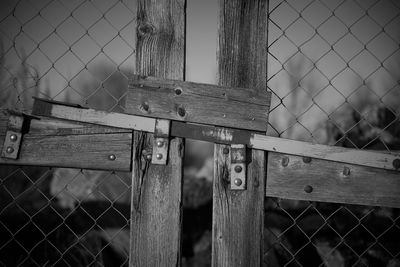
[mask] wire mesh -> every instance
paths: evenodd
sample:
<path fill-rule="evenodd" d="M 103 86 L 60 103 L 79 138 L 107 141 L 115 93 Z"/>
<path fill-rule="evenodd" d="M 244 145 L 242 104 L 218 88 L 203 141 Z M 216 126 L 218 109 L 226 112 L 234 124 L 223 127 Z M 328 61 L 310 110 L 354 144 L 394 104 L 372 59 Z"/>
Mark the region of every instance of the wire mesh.
<path fill-rule="evenodd" d="M 399 2 L 392 0 L 365 1 L 357 0 L 270 0 L 268 19 L 268 87 L 273 93 L 268 134 L 294 139 L 362 149 L 399 150 L 400 144 L 399 114 L 400 110 L 399 66 L 400 20 Z M 0 10 L 0 107 L 29 111 L 32 106 L 31 95 L 74 103 L 105 110 L 122 111 L 129 73 L 134 72 L 135 44 L 135 0 L 75 0 L 71 1 L 53 0 L 3 0 Z M 0 166 L 0 265 L 11 266 L 23 265 L 110 266 L 126 265 L 128 260 L 130 174 L 77 170 Z M 266 202 L 266 214 L 265 263 L 271 266 L 399 266 L 400 234 L 398 210 L 381 207 L 354 206 L 268 198 Z M 209 218 L 209 206 L 202 216 Z M 203 241 L 209 251 L 210 241 Z M 206 238 L 211 236 L 207 229 Z"/>
<path fill-rule="evenodd" d="M 54 0 L 44 1 L 20 0 L 22 1 L 2 1 L 0 11 L 0 108 L 10 108 L 29 112 L 32 107 L 32 96 L 77 103 L 89 107 L 111 111 L 122 111 L 129 75 L 133 72 L 135 27 L 134 1 L 123 0 L 69 1 Z M 0 266 L 44 266 L 49 265 L 74 266 L 124 266 L 128 264 L 130 199 L 130 173 L 103 172 L 83 170 L 1 166 L 0 172 Z"/>
<path fill-rule="evenodd" d="M 269 4 L 268 29 L 268 87 L 273 93 L 272 105 L 270 116 L 269 134 L 311 142 L 355 148 L 391 151 L 399 150 L 400 125 L 399 121 L 400 103 L 400 74 L 398 70 L 400 62 L 400 6 L 398 1 L 383 0 L 373 1 L 344 0 L 338 1 L 315 0 L 271 0 Z M 264 262 L 269 266 L 399 266 L 400 243 L 399 210 L 390 208 L 346 205 L 268 198 L 266 202 L 266 252 Z"/>

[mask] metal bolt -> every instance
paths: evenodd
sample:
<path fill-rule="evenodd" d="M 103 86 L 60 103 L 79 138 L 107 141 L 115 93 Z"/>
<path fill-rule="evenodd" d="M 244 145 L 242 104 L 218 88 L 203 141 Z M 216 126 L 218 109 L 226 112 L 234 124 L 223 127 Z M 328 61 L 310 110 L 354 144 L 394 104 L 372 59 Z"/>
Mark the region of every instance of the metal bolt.
<path fill-rule="evenodd" d="M 18 138 L 16 134 L 12 134 L 10 137 L 10 140 L 13 142 L 17 141 Z"/>
<path fill-rule="evenodd" d="M 161 153 L 157 153 L 159 154 L 156 154 L 156 158 L 159 160 L 160 160 L 164 157 L 163 156 Z"/>
<path fill-rule="evenodd" d="M 159 140 L 156 142 L 157 147 L 162 147 L 164 143 L 163 141 Z"/>
<path fill-rule="evenodd" d="M 6 153 L 10 154 L 14 152 L 14 148 L 12 147 L 7 147 L 6 149 Z"/>
<path fill-rule="evenodd" d="M 313 191 L 313 187 L 309 185 L 307 185 L 304 187 L 304 191 L 307 193 L 311 193 Z"/>
<path fill-rule="evenodd" d="M 150 154 L 148 154 L 145 156 L 146 160 L 151 160 L 152 159 L 152 155 Z"/>
<path fill-rule="evenodd" d="M 283 167 L 287 167 L 289 163 L 289 157 L 285 156 L 282 158 L 282 165 Z"/>
<path fill-rule="evenodd" d="M 238 178 L 234 180 L 234 184 L 237 186 L 241 186 L 242 184 L 242 180 Z"/>
<path fill-rule="evenodd" d="M 393 166 L 395 169 L 399 169 L 400 167 L 400 159 L 396 159 L 394 160 L 393 161 Z"/>
<path fill-rule="evenodd" d="M 225 155 L 229 153 L 229 148 L 225 147 L 224 149 L 223 147 L 223 154 L 225 154 Z"/>
<path fill-rule="evenodd" d="M 310 163 L 311 162 L 311 158 L 309 157 L 303 157 L 303 162 L 306 163 Z"/>
<path fill-rule="evenodd" d="M 177 95 L 181 95 L 182 93 L 182 88 L 178 87 L 176 87 L 175 90 L 175 94 Z"/>
<path fill-rule="evenodd" d="M 242 171 L 242 167 L 240 165 L 236 165 L 234 168 L 234 169 L 236 173 L 240 173 Z"/>
<path fill-rule="evenodd" d="M 110 154 L 108 157 L 109 160 L 114 161 L 116 158 L 117 157 L 113 154 Z"/>
<path fill-rule="evenodd" d="M 343 172 L 344 177 L 345 176 L 349 176 L 350 174 L 350 168 L 346 167 L 344 167 Z"/>
<path fill-rule="evenodd" d="M 186 113 L 185 109 L 183 107 L 179 107 L 177 111 L 177 112 L 180 117 L 184 117 Z"/>

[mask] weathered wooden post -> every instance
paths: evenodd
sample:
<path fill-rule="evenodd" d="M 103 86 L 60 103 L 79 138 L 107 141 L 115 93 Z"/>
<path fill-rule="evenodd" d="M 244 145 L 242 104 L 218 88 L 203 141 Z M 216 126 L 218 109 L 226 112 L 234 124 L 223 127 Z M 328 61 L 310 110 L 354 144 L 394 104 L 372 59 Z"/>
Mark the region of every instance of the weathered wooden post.
<path fill-rule="evenodd" d="M 247 189 L 242 191 L 231 191 L 229 183 L 230 167 L 230 153 L 227 153 L 230 146 L 215 145 L 214 160 L 213 207 L 213 235 L 212 266 L 218 267 L 225 266 L 261 266 L 263 254 L 263 237 L 265 182 L 265 152 L 257 150 L 252 150 L 247 160 Z M 266 90 L 267 40 L 267 5 L 266 0 L 220 0 L 219 38 L 218 57 L 218 72 L 220 85 L 240 87 L 253 88 L 262 94 Z M 265 120 L 266 125 L 268 119 L 266 115 Z"/>
<path fill-rule="evenodd" d="M 182 161 L 184 150 L 183 140 L 179 138 L 173 138 L 170 143 L 169 156 L 169 161 L 167 165 L 156 165 L 150 164 L 151 147 L 153 135 L 135 131 L 133 147 L 132 197 L 131 206 L 131 229 L 130 266 L 179 266 L 181 258 L 181 220 L 182 212 L 181 208 L 182 180 Z M 180 80 L 184 80 L 185 18 L 185 0 L 139 0 L 137 6 L 136 73 L 142 75 L 150 75 L 162 78 L 168 78 Z M 147 103 L 142 103 L 145 110 Z"/>

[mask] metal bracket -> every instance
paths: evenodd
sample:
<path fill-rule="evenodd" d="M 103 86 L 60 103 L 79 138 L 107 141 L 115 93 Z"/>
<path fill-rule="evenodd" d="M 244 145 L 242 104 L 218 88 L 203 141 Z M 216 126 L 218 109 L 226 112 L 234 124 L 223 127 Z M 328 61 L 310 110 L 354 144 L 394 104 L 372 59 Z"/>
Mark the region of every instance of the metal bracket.
<path fill-rule="evenodd" d="M 17 159 L 18 157 L 22 139 L 22 132 L 24 123 L 24 119 L 23 115 L 15 114 L 11 113 L 9 116 L 6 134 L 3 145 L 3 148 L 1 153 L 1 157 L 4 158 L 13 159 Z"/>
<path fill-rule="evenodd" d="M 165 165 L 167 164 L 168 154 L 169 143 L 170 129 L 170 120 L 160 119 L 156 119 L 154 133 L 153 143 L 152 160 L 152 164 Z"/>
<path fill-rule="evenodd" d="M 245 190 L 246 188 L 247 181 L 246 158 L 246 146 L 243 144 L 232 144 L 231 147 L 231 190 Z"/>

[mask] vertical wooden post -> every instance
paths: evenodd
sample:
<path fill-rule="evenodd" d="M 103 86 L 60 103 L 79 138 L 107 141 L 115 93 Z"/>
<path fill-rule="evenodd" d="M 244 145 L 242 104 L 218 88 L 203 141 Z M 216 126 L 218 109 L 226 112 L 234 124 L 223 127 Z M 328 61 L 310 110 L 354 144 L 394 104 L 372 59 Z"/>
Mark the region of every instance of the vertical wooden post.
<path fill-rule="evenodd" d="M 146 155 L 151 153 L 151 147 L 153 135 L 135 132 L 133 145 L 132 182 L 130 252 L 130 266 L 179 266 L 181 261 L 182 181 L 182 159 L 184 151 L 183 139 L 175 138 L 170 142 L 169 159 L 168 166 L 152 165 Z M 157 77 L 184 80 L 185 20 L 186 5 L 185 0 L 139 0 L 137 6 L 137 34 L 136 47 L 137 51 L 136 66 L 136 73 L 143 75 L 149 75 Z"/>
<path fill-rule="evenodd" d="M 229 146 L 215 145 L 214 154 L 213 212 L 213 235 L 212 266 L 261 266 L 263 255 L 264 199 L 265 193 L 266 161 L 264 152 L 255 150 L 250 153 L 247 175 L 247 190 L 241 191 L 231 191 L 229 183 L 230 161 L 229 153 L 224 153 Z M 267 38 L 267 0 L 220 0 L 219 42 L 218 53 L 218 68 L 220 85 L 252 88 L 256 91 L 266 91 L 266 72 L 267 56 L 266 52 Z"/>

